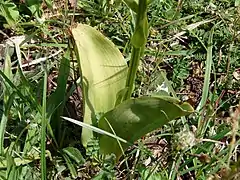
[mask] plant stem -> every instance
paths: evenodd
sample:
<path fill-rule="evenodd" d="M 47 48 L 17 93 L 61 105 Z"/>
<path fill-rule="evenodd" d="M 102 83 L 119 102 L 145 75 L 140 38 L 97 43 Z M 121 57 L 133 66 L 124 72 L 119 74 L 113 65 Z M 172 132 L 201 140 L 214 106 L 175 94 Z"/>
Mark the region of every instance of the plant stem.
<path fill-rule="evenodd" d="M 135 29 L 132 38 L 132 51 L 129 69 L 128 72 L 126 84 L 126 88 L 128 88 L 127 93 L 125 97 L 125 100 L 130 99 L 133 91 L 134 89 L 134 85 L 139 64 L 140 59 L 142 54 L 143 51 L 144 53 L 144 49 L 147 39 L 148 32 L 147 15 L 147 0 L 139 0 L 138 10 L 135 25 Z"/>
<path fill-rule="evenodd" d="M 133 91 L 134 89 L 134 83 L 136 78 L 136 74 L 137 72 L 140 59 L 140 51 L 141 53 L 140 49 L 142 48 L 137 48 L 133 47 L 132 52 L 130 63 L 130 64 L 127 77 L 126 86 L 127 87 L 129 88 L 127 92 L 125 100 L 130 99 Z"/>

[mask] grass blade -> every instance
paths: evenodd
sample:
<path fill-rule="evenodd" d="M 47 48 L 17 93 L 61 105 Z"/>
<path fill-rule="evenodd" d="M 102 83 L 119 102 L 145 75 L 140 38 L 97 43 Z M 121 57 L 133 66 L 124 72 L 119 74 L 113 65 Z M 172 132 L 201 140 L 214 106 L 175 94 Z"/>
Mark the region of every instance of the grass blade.
<path fill-rule="evenodd" d="M 61 153 L 66 162 L 66 163 L 68 167 L 68 169 L 69 169 L 71 174 L 74 179 L 77 177 L 77 172 L 73 164 L 70 159 L 67 155 L 67 154 L 64 153 L 66 152 L 63 152 Z"/>
<path fill-rule="evenodd" d="M 0 154 L 3 155 L 4 153 L 4 137 L 6 126 L 7 126 L 8 116 L 10 109 L 13 103 L 13 101 L 15 97 L 15 93 L 12 93 L 9 97 L 7 101 L 8 102 L 5 102 L 4 108 L 4 112 L 1 119 L 0 130 Z"/>
<path fill-rule="evenodd" d="M 98 133 L 101 134 L 106 135 L 110 137 L 114 138 L 124 143 L 128 143 L 129 144 L 128 142 L 120 137 L 117 136 L 113 134 L 108 132 L 101 129 L 88 124 L 80 121 L 75 120 L 71 118 L 66 117 L 62 117 L 63 119 L 71 122 L 84 128 L 86 128 L 93 131 Z"/>
<path fill-rule="evenodd" d="M 62 138 L 64 138 L 61 131 L 61 120 L 60 116 L 62 115 L 66 99 L 66 94 L 65 96 L 68 78 L 70 70 L 70 50 L 69 47 L 61 60 L 60 65 L 59 72 L 57 80 L 57 87 L 54 93 L 50 96 L 48 100 L 48 104 L 47 111 L 49 116 L 51 116 L 51 126 L 56 137 L 58 143 L 60 142 Z"/>
<path fill-rule="evenodd" d="M 41 131 L 41 178 L 42 180 L 46 180 L 46 158 L 45 154 L 46 148 L 46 129 L 47 125 L 46 116 L 46 102 L 47 86 L 47 71 L 45 67 L 44 78 L 44 83 L 43 92 L 42 109 L 42 114 Z"/>
<path fill-rule="evenodd" d="M 4 153 L 4 139 L 5 131 L 7 123 L 8 117 L 8 112 L 11 106 L 13 100 L 14 94 L 13 92 L 12 95 L 9 89 L 10 89 L 8 84 L 4 81 L 4 101 L 4 111 L 1 119 L 0 130 L 0 154 L 3 155 Z M 5 51 L 5 57 L 4 72 L 2 73 L 10 82 L 12 79 L 11 62 L 11 58 L 9 54 L 9 48 L 7 47 Z"/>
<path fill-rule="evenodd" d="M 7 123 L 7 116 L 6 118 L 5 114 L 4 112 L 1 118 L 0 131 L 0 154 L 3 155 L 4 155 L 4 138 L 5 130 Z"/>
<path fill-rule="evenodd" d="M 212 46 L 213 38 L 214 28 L 212 28 L 212 29 L 209 36 L 208 43 L 207 53 L 206 66 L 204 80 L 203 91 L 201 100 L 196 110 L 198 111 L 202 109 L 206 103 L 208 96 L 209 89 L 210 77 L 212 65 L 212 52 L 213 44 Z"/>
<path fill-rule="evenodd" d="M 73 160 L 79 165 L 82 165 L 85 161 L 85 160 L 82 155 L 81 153 L 77 148 L 73 147 L 67 147 L 62 150 L 64 153 L 65 153 Z"/>

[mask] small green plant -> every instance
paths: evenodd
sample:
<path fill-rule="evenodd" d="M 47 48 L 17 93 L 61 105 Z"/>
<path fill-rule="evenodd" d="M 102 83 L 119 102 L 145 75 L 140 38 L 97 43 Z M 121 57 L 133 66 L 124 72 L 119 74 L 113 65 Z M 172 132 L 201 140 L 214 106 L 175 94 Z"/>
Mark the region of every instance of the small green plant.
<path fill-rule="evenodd" d="M 0 0 L 0 118 L 0 179 L 75 179 L 179 179 L 229 179 L 238 174 L 239 168 L 238 148 L 239 144 L 239 87 L 240 83 L 239 44 L 239 0 L 224 0 L 214 1 L 194 0 L 190 1 L 158 0 L 141 1 L 137 0 L 114 1 L 104 0 L 92 0 L 70 1 Z M 178 100 L 177 96 L 197 107 L 195 113 L 186 118 L 184 116 L 194 111 L 189 105 Z M 61 116 L 68 116 L 63 118 L 75 124 L 63 121 Z M 82 23 L 74 27 L 73 21 Z M 181 116 L 180 121 L 171 120 Z M 70 38 L 68 32 L 71 23 Z M 77 59 L 79 66 L 75 66 Z"/>
<path fill-rule="evenodd" d="M 131 38 L 132 48 L 130 63 L 129 67 L 121 54 L 114 44 L 95 29 L 87 25 L 80 24 L 72 30 L 77 57 L 79 63 L 84 95 L 84 123 L 96 126 L 107 133 L 99 135 L 100 141 L 100 151 L 105 154 L 109 154 L 114 153 L 118 160 L 124 152 L 127 147 L 146 134 L 161 127 L 168 122 L 181 116 L 185 116 L 193 112 L 193 108 L 188 103 L 184 103 L 175 98 L 168 96 L 146 96 L 133 99 L 131 98 L 134 87 L 136 75 L 140 60 L 144 52 L 144 48 L 147 42 L 148 30 L 147 7 L 149 2 L 146 0 L 139 0 L 139 2 L 135 1 L 124 1 L 129 7 L 133 14 L 135 21 L 133 34 Z M 88 129 L 83 128 L 82 137 L 82 142 L 85 147 L 92 135 L 92 131 L 103 132 L 85 125 Z M 96 114 L 103 114 L 100 118 L 96 120 Z M 82 126 L 74 120 L 67 119 Z M 110 138 L 108 132 L 112 134 Z"/>

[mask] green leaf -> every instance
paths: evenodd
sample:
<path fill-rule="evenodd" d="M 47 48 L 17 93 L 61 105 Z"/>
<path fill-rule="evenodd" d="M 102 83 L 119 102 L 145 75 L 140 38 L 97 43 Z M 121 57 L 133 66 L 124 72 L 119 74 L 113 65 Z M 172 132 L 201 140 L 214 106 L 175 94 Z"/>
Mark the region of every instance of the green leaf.
<path fill-rule="evenodd" d="M 0 126 L 0 154 L 3 155 L 4 153 L 4 137 L 7 125 L 9 112 L 12 105 L 15 97 L 15 93 L 10 91 L 12 90 L 11 89 L 9 85 L 4 81 L 3 80 L 4 88 L 4 92 L 3 90 L 4 98 L 4 113 L 2 114 Z M 4 75 L 7 76 L 5 77 L 11 81 L 12 79 L 13 81 L 13 75 L 11 69 L 11 58 L 9 54 L 9 47 L 7 47 L 5 51 L 5 58 L 4 71 Z"/>
<path fill-rule="evenodd" d="M 136 24 L 136 29 L 132 37 L 131 42 L 132 43 L 134 47 L 139 48 L 143 46 L 147 42 L 148 30 L 148 25 L 147 16 L 146 16 L 142 18 L 140 23 Z"/>
<path fill-rule="evenodd" d="M 138 12 L 138 6 L 139 0 L 123 0 L 126 5 L 133 11 L 136 13 Z"/>
<path fill-rule="evenodd" d="M 71 161 L 69 157 L 63 152 L 64 153 L 61 153 L 64 159 L 65 160 L 69 170 L 70 170 L 70 172 L 73 179 L 74 177 L 74 180 L 77 176 L 77 172 L 75 168 L 73 163 Z"/>
<path fill-rule="evenodd" d="M 235 5 L 236 7 L 240 5 L 240 0 L 235 0 Z"/>
<path fill-rule="evenodd" d="M 167 178 L 162 176 L 161 173 L 153 172 L 151 172 L 151 169 L 147 168 L 143 167 L 145 168 L 141 167 L 143 168 L 139 168 L 141 179 L 148 180 L 167 180 Z"/>
<path fill-rule="evenodd" d="M 48 8 L 51 10 L 53 9 L 53 1 L 51 0 L 45 0 L 45 2 Z"/>
<path fill-rule="evenodd" d="M 136 13 L 138 13 L 138 10 L 139 0 L 123 0 L 123 1 L 130 9 Z M 147 2 L 148 6 L 152 1 L 153 0 L 148 0 Z"/>
<path fill-rule="evenodd" d="M 19 170 L 14 161 L 14 159 L 8 152 L 6 156 L 7 156 L 6 160 L 7 158 L 7 173 L 6 175 L 7 179 L 16 180 L 18 180 L 19 174 Z"/>
<path fill-rule="evenodd" d="M 147 41 L 148 31 L 148 27 L 147 10 L 147 0 L 144 0 L 140 1 L 138 9 L 139 9 L 137 14 L 136 25 L 134 33 L 132 37 L 131 42 L 135 48 L 139 48 L 145 45 L 146 41 Z"/>
<path fill-rule="evenodd" d="M 42 9 L 41 7 L 42 1 L 36 0 L 26 0 L 25 2 L 28 7 L 28 8 L 31 12 L 31 13 L 37 17 L 38 18 L 40 18 L 42 15 Z"/>
<path fill-rule="evenodd" d="M 156 129 L 161 128 L 165 124 L 171 120 L 175 119 L 182 116 L 188 115 L 194 111 L 192 107 L 187 103 L 183 103 L 177 99 L 170 97 L 166 96 L 161 96 L 157 97 L 143 97 L 136 99 L 131 99 L 126 101 L 119 105 L 114 109 L 108 112 L 100 118 L 99 124 L 99 128 L 112 133 L 111 128 L 113 129 L 115 134 L 131 143 L 137 140 L 146 134 Z M 120 148 L 117 140 L 108 136 L 100 135 L 100 149 L 102 153 L 107 154 L 114 153 L 118 159 L 122 154 L 121 148 Z M 121 142 L 124 151 L 129 145 Z M 110 128 L 109 123 L 111 126 Z"/>
<path fill-rule="evenodd" d="M 63 152 L 67 154 L 72 160 L 77 161 L 75 162 L 79 165 L 82 165 L 85 161 L 85 160 L 82 155 L 80 151 L 77 149 L 73 147 L 67 147 L 63 149 Z"/>
<path fill-rule="evenodd" d="M 0 173 L 0 179 L 3 180 L 7 180 L 6 175 L 6 170 L 1 170 Z"/>
<path fill-rule="evenodd" d="M 100 113 L 104 113 L 114 108 L 118 93 L 125 88 L 126 79 L 127 73 L 127 64 L 119 50 L 115 46 L 112 42 L 105 37 L 99 32 L 93 28 L 87 25 L 80 24 L 72 30 L 72 32 L 77 48 L 79 65 L 81 70 L 82 78 L 84 101 L 84 122 L 90 124 L 96 125 L 97 123 L 95 117 L 96 114 Z M 86 145 L 88 141 L 92 136 L 92 131 L 88 129 L 83 129 L 82 134 L 82 141 L 83 145 Z"/>
<path fill-rule="evenodd" d="M 39 153 L 33 153 L 35 154 L 31 154 L 27 157 L 23 157 L 13 158 L 14 163 L 16 166 L 20 166 L 28 164 L 36 160 L 39 160 L 40 158 L 40 157 Z M 6 159 L 6 157 L 0 156 L 0 169 L 3 169 L 8 168 L 9 163 L 13 163 L 8 161 L 10 160 L 8 159 Z M 46 152 L 45 156 L 51 158 L 51 155 L 50 151 L 46 150 Z"/>
<path fill-rule="evenodd" d="M 5 1 L 0 1 L 0 15 L 4 17 L 6 20 L 8 24 L 8 25 L 13 26 L 15 25 L 19 17 L 19 12 L 16 5 L 14 3 L 6 1 L 4 2 Z"/>
<path fill-rule="evenodd" d="M 51 94 L 47 102 L 47 111 L 49 116 L 51 116 L 51 126 L 56 136 L 57 141 L 60 142 L 63 137 L 61 125 L 61 121 L 60 117 L 63 113 L 64 108 L 66 100 L 67 99 L 65 93 L 66 95 L 66 88 L 70 70 L 70 48 L 68 48 L 65 53 L 63 58 L 61 59 L 58 77 L 57 78 L 57 87 L 53 94 Z"/>
<path fill-rule="evenodd" d="M 13 76 L 11 68 L 11 58 L 10 53 L 11 55 L 10 50 L 10 46 L 9 48 L 8 44 L 5 50 L 5 58 L 4 69 L 4 73 L 11 81 L 13 80 Z"/>
<path fill-rule="evenodd" d="M 8 120 L 8 116 L 10 111 L 11 106 L 12 107 L 14 99 L 15 99 L 15 95 L 17 94 L 13 93 L 9 96 L 9 97 L 5 103 L 4 109 L 4 113 L 2 114 L 0 126 L 0 154 L 3 155 L 4 153 L 4 137 L 6 130 Z"/>
<path fill-rule="evenodd" d="M 205 105 L 207 101 L 208 97 L 210 81 L 210 78 L 212 69 L 213 57 L 212 53 L 213 47 L 213 41 L 214 27 L 213 27 L 210 32 L 210 34 L 208 40 L 207 56 L 206 60 L 206 64 L 204 76 L 204 80 L 202 96 L 201 100 L 197 108 L 197 110 L 201 110 Z"/>

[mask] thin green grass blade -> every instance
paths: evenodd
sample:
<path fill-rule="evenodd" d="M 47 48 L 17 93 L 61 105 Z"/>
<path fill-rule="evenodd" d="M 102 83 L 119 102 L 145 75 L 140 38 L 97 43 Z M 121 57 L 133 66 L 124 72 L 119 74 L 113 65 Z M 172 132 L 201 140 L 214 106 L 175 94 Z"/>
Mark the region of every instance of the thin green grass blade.
<path fill-rule="evenodd" d="M 0 75 L 4 81 L 6 81 L 7 84 L 13 89 L 17 92 L 18 96 L 24 100 L 25 99 L 28 97 L 25 98 L 25 97 L 19 90 L 12 82 L 4 73 L 4 72 L 0 70 Z"/>
<path fill-rule="evenodd" d="M 41 124 L 42 118 L 41 112 L 37 112 L 34 117 L 34 121 L 30 122 L 32 123 L 32 126 L 29 126 L 27 130 L 27 133 L 24 146 L 23 150 L 23 154 L 26 155 L 28 155 L 30 151 L 31 155 L 32 154 L 36 152 L 36 150 L 32 147 L 37 146 L 38 146 L 39 142 L 39 135 L 41 134 L 41 130 L 40 128 L 36 128 L 36 124 Z M 35 126 L 33 125 L 34 123 L 35 125 Z"/>
<path fill-rule="evenodd" d="M 0 173 L 0 179 L 3 180 L 7 180 L 6 175 L 6 171 L 5 170 L 1 170 Z"/>
<path fill-rule="evenodd" d="M 196 110 L 198 111 L 202 109 L 206 103 L 207 101 L 209 89 L 210 77 L 212 66 L 212 52 L 213 44 L 212 46 L 213 41 L 213 37 L 214 29 L 213 27 L 210 33 L 208 41 L 207 56 L 205 70 L 204 81 L 202 97 L 200 102 Z"/>
<path fill-rule="evenodd" d="M 27 93 L 27 97 L 28 95 L 30 102 L 31 100 L 31 107 L 35 108 L 39 111 L 41 111 L 41 106 L 39 104 L 37 98 L 33 95 L 35 95 L 32 85 L 26 77 L 23 71 L 20 67 L 20 65 L 18 65 L 17 74 L 18 75 L 20 76 L 21 82 L 21 86 L 23 86 Z"/>
<path fill-rule="evenodd" d="M 5 130 L 7 125 L 8 117 L 9 112 L 14 100 L 16 94 L 14 93 L 12 93 L 9 97 L 7 101 L 8 102 L 5 102 L 4 112 L 1 119 L 0 130 L 0 154 L 3 155 L 4 155 L 4 140 Z"/>
<path fill-rule="evenodd" d="M 67 154 L 64 153 L 66 152 L 61 152 L 62 155 L 64 159 L 65 160 L 69 170 L 70 170 L 70 172 L 73 179 L 74 177 L 74 180 L 77 176 L 77 172 L 73 164 Z"/>
<path fill-rule="evenodd" d="M 55 91 L 49 98 L 47 104 L 47 108 L 48 116 L 51 116 L 51 126 L 57 141 L 59 145 L 59 143 L 63 137 L 62 136 L 61 120 L 60 116 L 62 115 L 66 99 L 66 87 L 70 70 L 70 48 L 68 48 L 65 53 L 63 58 L 61 59 L 58 77 L 57 80 L 57 87 Z"/>
<path fill-rule="evenodd" d="M 126 156 L 123 148 L 119 140 L 117 139 L 116 138 L 119 147 L 124 158 L 126 160 Z M 110 128 L 112 132 L 114 135 L 115 136 L 117 136 L 114 130 L 111 125 L 105 117 L 105 120 Z M 125 160 L 126 167 L 128 172 L 130 172 L 129 166 L 127 160 L 126 162 Z"/>
<path fill-rule="evenodd" d="M 5 55 L 4 68 L 4 73 L 8 79 L 12 80 L 13 76 L 11 68 L 11 58 L 9 53 L 10 49 L 8 48 L 11 48 L 7 46 L 5 51 Z"/>
<path fill-rule="evenodd" d="M 4 111 L 1 118 L 0 131 L 0 154 L 3 155 L 4 153 L 4 140 L 5 130 L 7 125 L 8 117 L 8 113 L 12 104 L 13 99 L 14 95 L 14 93 L 11 93 L 9 86 L 9 84 L 4 81 L 4 88 L 3 92 L 4 96 L 3 102 L 4 100 L 4 108 L 3 106 Z M 4 71 L 2 74 L 11 82 L 11 81 L 13 77 L 11 69 L 11 58 L 9 54 L 9 49 L 10 48 L 6 47 L 5 54 Z"/>
<path fill-rule="evenodd" d="M 41 131 L 41 178 L 42 180 L 46 180 L 46 162 L 46 130 L 47 125 L 46 108 L 46 104 L 47 86 L 47 71 L 45 67 L 44 78 L 44 84 L 43 91 L 42 108 L 42 114 Z"/>
<path fill-rule="evenodd" d="M 51 47 L 63 48 L 67 48 L 68 46 L 68 44 L 62 44 L 48 43 L 41 43 L 37 44 L 28 44 L 23 46 L 24 48 L 37 47 L 35 46 L 46 47 L 50 47 L 53 48 Z"/>
<path fill-rule="evenodd" d="M 27 96 L 23 95 L 23 94 L 19 89 L 17 86 L 15 86 L 13 82 L 5 75 L 3 71 L 0 70 L 0 75 L 5 83 L 9 85 L 9 88 L 13 89 L 21 99 L 25 102 L 31 107 L 36 107 L 38 110 L 39 111 L 41 112 L 40 106 L 38 105 L 37 105 L 36 101 L 33 101 L 31 92 L 29 92 L 29 94 Z"/>
<path fill-rule="evenodd" d="M 7 120 L 8 120 L 6 115 L 5 114 L 4 112 L 1 118 L 0 131 L 0 146 L 1 144 L 0 149 L 0 154 L 3 155 L 4 155 L 4 139 L 5 131 L 7 124 Z"/>
<path fill-rule="evenodd" d="M 85 161 L 85 160 L 82 155 L 80 151 L 76 148 L 72 147 L 67 147 L 62 150 L 64 152 L 73 160 L 79 165 L 82 165 Z"/>
<path fill-rule="evenodd" d="M 7 173 L 6 175 L 7 179 L 16 180 L 18 180 L 18 174 L 19 176 L 18 172 L 17 167 L 12 156 L 11 155 L 7 153 L 7 159 L 6 157 L 7 161 Z"/>
<path fill-rule="evenodd" d="M 75 120 L 71 118 L 66 117 L 62 117 L 63 119 L 71 122 L 84 128 L 86 128 L 100 134 L 108 136 L 116 139 L 124 143 L 128 143 L 127 141 L 122 138 L 119 137 L 113 134 L 101 129 L 88 124 L 80 121 Z"/>
<path fill-rule="evenodd" d="M 227 135 L 231 130 L 228 128 L 225 129 L 217 134 L 211 137 L 208 138 L 212 140 L 218 141 L 225 137 L 227 137 Z M 200 144 L 201 148 L 198 148 L 195 152 L 195 154 L 199 154 L 202 153 L 202 149 L 204 148 L 207 149 L 211 147 L 214 143 L 212 142 L 205 142 L 205 143 L 201 145 Z M 179 168 L 180 169 L 184 169 L 184 167 L 190 163 L 192 162 L 195 157 L 191 157 L 189 158 L 182 164 L 181 165 Z"/>
<path fill-rule="evenodd" d="M 40 104 L 38 102 L 37 98 L 34 96 L 35 94 L 31 84 L 30 83 L 25 76 L 21 68 L 19 66 L 18 69 L 17 73 L 20 77 L 21 81 L 21 86 L 25 91 L 27 95 L 25 96 L 26 98 L 22 100 L 26 100 L 27 98 L 26 104 L 28 104 L 32 109 L 37 110 L 37 114 L 35 115 L 34 122 L 31 123 L 35 123 L 40 124 L 41 122 L 42 112 L 42 108 Z M 32 126 L 29 126 L 27 131 L 27 135 L 26 137 L 24 146 L 23 151 L 24 154 L 27 155 L 27 153 L 34 153 L 35 151 L 32 147 L 36 145 L 39 141 L 38 139 L 38 135 L 40 132 L 40 130 L 39 129 Z M 57 145 L 57 142 L 50 126 L 48 122 L 47 124 L 47 128 L 52 138 L 56 145 Z M 18 96 L 20 92 L 21 93 L 20 91 L 18 94 Z"/>

